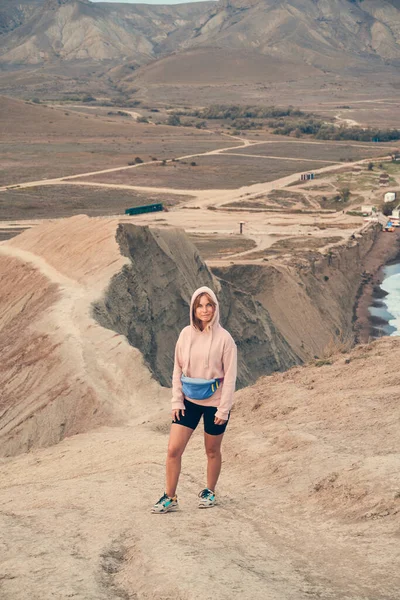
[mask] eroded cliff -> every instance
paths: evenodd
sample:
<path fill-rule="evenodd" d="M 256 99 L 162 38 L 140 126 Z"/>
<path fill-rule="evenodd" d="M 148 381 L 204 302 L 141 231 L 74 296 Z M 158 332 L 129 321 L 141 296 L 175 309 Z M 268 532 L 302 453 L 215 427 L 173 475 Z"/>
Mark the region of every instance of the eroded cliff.
<path fill-rule="evenodd" d="M 216 290 L 220 303 L 222 324 L 230 331 L 238 346 L 239 364 L 238 386 L 242 387 L 255 381 L 260 375 L 285 370 L 298 363 L 299 359 L 275 326 L 267 310 L 253 298 L 249 290 L 244 291 L 213 275 L 201 258 L 197 250 L 182 230 L 159 230 L 127 224 L 118 226 L 117 238 L 122 254 L 130 259 L 130 264 L 125 266 L 119 274 L 113 277 L 104 299 L 95 304 L 94 314 L 100 324 L 126 336 L 131 344 L 139 349 L 156 379 L 164 386 L 170 386 L 175 344 L 181 329 L 189 323 L 189 311 L 190 299 L 194 290 L 204 284 Z"/>

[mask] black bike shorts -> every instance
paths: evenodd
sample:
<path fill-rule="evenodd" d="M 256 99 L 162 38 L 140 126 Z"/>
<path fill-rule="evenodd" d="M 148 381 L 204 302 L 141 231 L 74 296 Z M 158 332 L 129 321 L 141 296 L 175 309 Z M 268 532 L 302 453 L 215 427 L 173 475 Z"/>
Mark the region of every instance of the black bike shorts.
<path fill-rule="evenodd" d="M 229 413 L 228 420 L 222 425 L 216 425 L 214 422 L 215 415 L 218 409 L 217 407 L 199 405 L 184 398 L 185 412 L 184 417 L 180 411 L 180 420 L 173 421 L 173 423 L 185 426 L 193 430 L 195 430 L 199 423 L 202 416 L 203 416 L 204 428 L 205 433 L 212 435 L 219 435 L 225 432 L 229 419 L 230 415 Z"/>

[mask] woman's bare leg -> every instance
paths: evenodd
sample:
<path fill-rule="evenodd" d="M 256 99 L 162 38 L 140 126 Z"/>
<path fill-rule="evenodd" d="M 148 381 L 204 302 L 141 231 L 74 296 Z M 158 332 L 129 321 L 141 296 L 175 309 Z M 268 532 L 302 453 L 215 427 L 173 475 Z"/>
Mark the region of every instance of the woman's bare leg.
<path fill-rule="evenodd" d="M 171 426 L 166 465 L 166 494 L 170 497 L 174 497 L 175 495 L 181 469 L 181 458 L 187 444 L 194 430 L 191 429 L 185 426 L 173 423 Z"/>
<path fill-rule="evenodd" d="M 222 461 L 221 448 L 222 441 L 224 434 L 216 435 L 212 435 L 204 433 L 205 448 L 207 456 L 207 488 L 214 491 L 220 474 Z"/>

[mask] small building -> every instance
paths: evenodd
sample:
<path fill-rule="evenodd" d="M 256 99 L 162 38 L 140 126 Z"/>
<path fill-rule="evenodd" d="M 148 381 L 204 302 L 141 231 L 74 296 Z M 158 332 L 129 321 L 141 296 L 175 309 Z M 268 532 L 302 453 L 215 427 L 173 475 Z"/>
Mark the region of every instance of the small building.
<path fill-rule="evenodd" d="M 392 202 L 396 200 L 396 193 L 394 192 L 386 192 L 384 196 L 384 201 L 385 203 Z"/>
<path fill-rule="evenodd" d="M 373 205 L 362 205 L 361 207 L 361 211 L 363 214 L 363 216 L 371 215 L 372 213 L 376 212 L 376 207 Z"/>
<path fill-rule="evenodd" d="M 306 174 L 301 174 L 301 181 L 305 181 L 312 180 L 314 179 L 315 175 L 314 173 L 304 173 Z"/>

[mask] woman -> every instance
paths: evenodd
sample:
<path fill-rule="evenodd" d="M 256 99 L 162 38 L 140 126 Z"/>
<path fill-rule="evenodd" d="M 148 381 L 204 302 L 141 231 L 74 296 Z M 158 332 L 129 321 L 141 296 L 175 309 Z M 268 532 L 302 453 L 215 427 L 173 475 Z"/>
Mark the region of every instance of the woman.
<path fill-rule="evenodd" d="M 173 377 L 172 420 L 166 465 L 166 488 L 164 494 L 151 510 L 155 513 L 164 513 L 178 509 L 176 490 L 181 469 L 181 457 L 190 438 L 203 415 L 205 448 L 207 456 L 207 487 L 199 493 L 199 508 L 213 507 L 216 503 L 215 490 L 221 468 L 221 444 L 229 418 L 235 388 L 237 365 L 237 351 L 235 343 L 230 335 L 219 323 L 219 308 L 217 299 L 213 291 L 207 287 L 200 287 L 192 296 L 190 310 L 190 325 L 182 330 L 176 345 Z"/>

